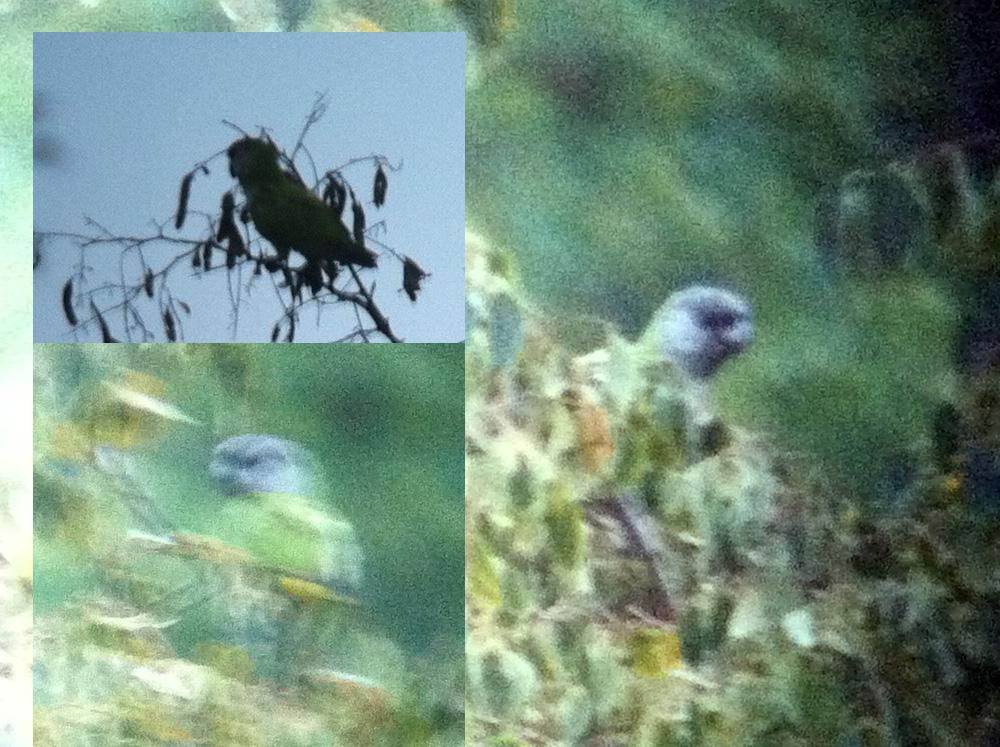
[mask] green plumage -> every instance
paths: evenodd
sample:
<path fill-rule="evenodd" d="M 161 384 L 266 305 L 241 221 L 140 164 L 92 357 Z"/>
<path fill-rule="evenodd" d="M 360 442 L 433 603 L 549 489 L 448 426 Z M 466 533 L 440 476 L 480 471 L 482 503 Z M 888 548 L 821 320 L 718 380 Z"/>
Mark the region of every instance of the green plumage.
<path fill-rule="evenodd" d="M 305 497 L 276 492 L 264 492 L 231 499 L 224 506 L 220 513 L 217 535 L 233 545 L 249 552 L 255 560 L 276 571 L 280 570 L 296 577 L 332 586 L 341 592 L 355 592 L 361 585 L 361 552 L 352 527 L 349 523 Z"/>
<path fill-rule="evenodd" d="M 325 261 L 356 264 L 366 267 L 376 267 L 376 254 L 355 241 L 333 210 L 279 167 L 277 148 L 269 141 L 246 137 L 234 142 L 228 149 L 231 175 L 238 179 L 246 198 L 249 212 L 257 231 L 275 247 L 282 259 L 287 259 L 292 248 L 303 255 L 309 263 L 319 266 Z"/>

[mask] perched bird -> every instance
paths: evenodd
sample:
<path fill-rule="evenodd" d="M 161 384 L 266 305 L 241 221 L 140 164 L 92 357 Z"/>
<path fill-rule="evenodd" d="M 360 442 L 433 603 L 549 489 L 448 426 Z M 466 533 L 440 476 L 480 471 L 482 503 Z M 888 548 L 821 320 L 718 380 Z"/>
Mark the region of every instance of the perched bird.
<path fill-rule="evenodd" d="M 656 335 L 662 353 L 694 381 L 704 381 L 711 377 L 727 359 L 739 353 L 751 342 L 753 331 L 752 312 L 749 304 L 744 298 L 729 291 L 709 286 L 691 286 L 671 295 L 657 313 L 652 326 L 652 334 Z"/>
<path fill-rule="evenodd" d="M 228 150 L 231 175 L 238 179 L 246 198 L 250 215 L 258 232 L 273 245 L 282 259 L 286 261 L 292 248 L 307 259 L 307 275 L 315 277 L 325 261 L 332 261 L 370 267 L 376 267 L 376 254 L 356 241 L 336 213 L 317 196 L 279 167 L 277 147 L 269 141 L 251 137 L 245 137 L 232 143 Z"/>
<path fill-rule="evenodd" d="M 325 506 L 316 502 L 318 466 L 312 456 L 297 443 L 269 435 L 254 434 L 227 439 L 216 447 L 208 471 L 224 493 L 234 497 L 221 508 L 219 537 L 247 551 L 260 563 L 298 579 L 317 583 L 351 593 L 360 587 L 362 575 L 362 556 L 352 526 Z"/>
<path fill-rule="evenodd" d="M 362 577 L 362 554 L 351 524 L 315 498 L 322 488 L 317 462 L 308 451 L 295 442 L 269 435 L 257 434 L 228 438 L 215 448 L 208 472 L 227 496 L 216 518 L 212 536 L 247 555 L 231 578 L 229 594 L 219 596 L 224 603 L 223 641 L 248 653 L 259 675 L 287 678 L 304 667 L 344 655 L 352 639 L 348 619 L 355 604 L 349 596 L 359 590 Z"/>

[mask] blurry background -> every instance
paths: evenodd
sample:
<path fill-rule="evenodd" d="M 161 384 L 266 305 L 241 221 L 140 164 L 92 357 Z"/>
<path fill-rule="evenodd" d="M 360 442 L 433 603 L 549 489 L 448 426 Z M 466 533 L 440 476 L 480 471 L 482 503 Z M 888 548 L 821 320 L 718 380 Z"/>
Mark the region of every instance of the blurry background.
<path fill-rule="evenodd" d="M 816 255 L 816 213 L 821 194 L 858 168 L 882 169 L 938 143 L 987 136 L 1000 120 L 998 22 L 972 5 L 879 2 L 846 4 L 813 0 L 670 2 L 590 0 L 571 4 L 511 0 L 495 3 L 463 3 L 479 52 L 470 68 L 467 137 L 468 210 L 470 226 L 516 258 L 521 286 L 567 340 L 595 338 L 584 330 L 594 318 L 610 320 L 634 338 L 668 293 L 691 281 L 722 282 L 747 294 L 754 304 L 757 337 L 748 354 L 719 373 L 715 394 L 734 420 L 777 433 L 787 447 L 817 453 L 836 479 L 872 497 L 889 500 L 913 468 L 908 452 L 926 446 L 937 402 L 953 394 L 953 344 L 981 275 L 996 274 L 996 244 L 983 257 L 957 251 L 921 267 L 835 274 Z M 999 159 L 955 170 L 971 190 L 991 188 Z M 916 218 L 892 213 L 884 220 L 891 234 Z M 957 198 L 945 198 L 944 212 L 959 210 Z M 949 182 L 939 194 L 954 195 L 957 188 Z"/>

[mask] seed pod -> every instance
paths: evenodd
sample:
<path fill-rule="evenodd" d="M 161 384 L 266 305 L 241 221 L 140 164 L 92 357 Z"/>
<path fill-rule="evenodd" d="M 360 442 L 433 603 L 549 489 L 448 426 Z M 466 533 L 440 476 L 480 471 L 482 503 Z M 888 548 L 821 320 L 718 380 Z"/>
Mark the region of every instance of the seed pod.
<path fill-rule="evenodd" d="M 234 220 L 234 213 L 235 203 L 234 198 L 231 192 L 227 191 L 222 197 L 221 208 L 222 212 L 216 237 L 219 242 L 234 233 L 238 234 Z"/>
<path fill-rule="evenodd" d="M 195 172 L 193 171 L 186 174 L 182 180 L 181 184 L 178 209 L 175 222 L 175 228 L 179 230 L 183 225 L 186 215 L 186 210 L 190 192 L 190 188 Z"/>
<path fill-rule="evenodd" d="M 169 310 L 165 310 L 162 315 L 164 323 L 165 332 L 169 342 L 176 342 L 176 330 L 173 317 Z"/>
<path fill-rule="evenodd" d="M 107 325 L 93 301 L 91 301 L 91 308 L 94 315 L 98 321 L 102 337 L 102 342 L 107 343 L 116 343 L 120 342 L 112 336 Z"/>
<path fill-rule="evenodd" d="M 290 315 L 289 320 L 289 329 L 285 339 L 285 341 L 290 343 L 293 342 L 294 335 L 295 331 L 295 317 Z"/>
<path fill-rule="evenodd" d="M 192 253 L 192 267 L 197 268 L 201 268 L 201 245 L 196 245 Z"/>
<path fill-rule="evenodd" d="M 384 203 L 388 184 L 385 172 L 380 164 L 375 175 L 374 186 L 374 203 L 379 209 Z"/>
<path fill-rule="evenodd" d="M 227 269 L 233 269 L 238 257 L 245 253 L 245 247 L 242 238 L 235 228 L 228 238 L 226 263 Z"/>
<path fill-rule="evenodd" d="M 366 220 L 363 208 L 359 202 L 355 199 L 352 192 L 353 229 L 354 238 L 357 243 L 363 246 L 364 242 L 364 233 Z"/>
<path fill-rule="evenodd" d="M 153 298 L 153 274 L 151 270 L 147 269 L 144 275 L 143 284 L 144 290 L 148 298 Z"/>
<path fill-rule="evenodd" d="M 429 276 L 415 261 L 408 256 L 404 257 L 403 274 L 403 289 L 407 294 L 411 301 L 415 302 L 417 291 L 421 290 L 420 285 L 422 279 Z"/>
<path fill-rule="evenodd" d="M 211 241 L 205 241 L 203 249 L 203 257 L 204 269 L 208 272 L 211 268 L 211 253 L 212 245 Z"/>
<path fill-rule="evenodd" d="M 343 210 L 346 204 L 346 189 L 337 176 L 331 174 L 328 178 L 328 183 L 323 193 L 323 200 L 330 205 L 339 217 L 343 215 Z"/>
<path fill-rule="evenodd" d="M 62 294 L 62 302 L 64 314 L 70 326 L 76 326 L 77 322 L 77 318 L 74 310 L 72 306 L 72 278 L 70 278 L 63 287 Z"/>

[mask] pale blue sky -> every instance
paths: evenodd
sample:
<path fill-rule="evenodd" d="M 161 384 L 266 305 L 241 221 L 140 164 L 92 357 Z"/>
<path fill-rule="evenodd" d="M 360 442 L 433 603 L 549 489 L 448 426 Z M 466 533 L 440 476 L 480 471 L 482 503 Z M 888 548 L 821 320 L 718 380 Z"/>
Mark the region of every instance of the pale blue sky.
<path fill-rule="evenodd" d="M 280 146 L 291 151 L 318 92 L 326 91 L 329 109 L 305 139 L 319 170 L 337 167 L 354 158 L 380 153 L 404 169 L 390 173 L 387 203 L 378 211 L 371 202 L 372 167 L 368 163 L 350 167 L 345 173 L 364 202 L 369 226 L 384 218 L 388 231 L 375 237 L 419 262 L 431 275 L 414 305 L 401 291 L 401 263 L 383 252 L 378 270 L 362 272 L 362 278 L 376 279 L 376 300 L 397 334 L 408 342 L 461 342 L 464 337 L 464 34 L 449 33 L 253 34 L 100 34 L 36 33 L 34 37 L 34 89 L 45 97 L 46 115 L 35 130 L 60 144 L 60 162 L 35 168 L 35 229 L 92 233 L 83 220 L 85 214 L 118 235 L 150 235 L 162 221 L 168 236 L 202 237 L 208 229 L 200 210 L 216 216 L 222 192 L 233 187 L 224 155 L 210 163 L 211 175 L 194 179 L 186 226 L 175 232 L 173 222 L 180 179 L 195 163 L 223 149 L 240 135 L 222 123 L 226 119 L 254 134 L 265 125 Z M 230 284 L 224 271 L 192 278 L 188 266 L 176 269 L 169 284 L 175 296 L 189 303 L 194 313 L 183 321 L 186 342 L 266 342 L 280 312 L 268 275 L 256 278 L 247 301 L 248 269 L 244 269 L 239 325 L 234 339 Z M 97 333 L 74 338 L 61 312 L 60 291 L 80 255 L 75 246 L 63 241 L 46 246 L 41 266 L 34 272 L 34 340 L 57 342 L 99 342 Z M 295 342 L 332 342 L 356 326 L 352 305 L 324 306 L 317 328 L 317 306 L 302 310 Z M 88 249 L 92 288 L 104 281 L 118 282 L 120 251 L 109 247 Z M 164 341 L 155 299 L 139 303 L 158 341 Z M 179 245 L 162 245 L 145 256 L 156 270 L 180 250 Z M 128 282 L 140 277 L 136 258 L 124 265 Z M 118 339 L 123 339 L 121 314 L 107 316 Z M 307 158 L 295 161 L 307 180 L 313 177 Z"/>

